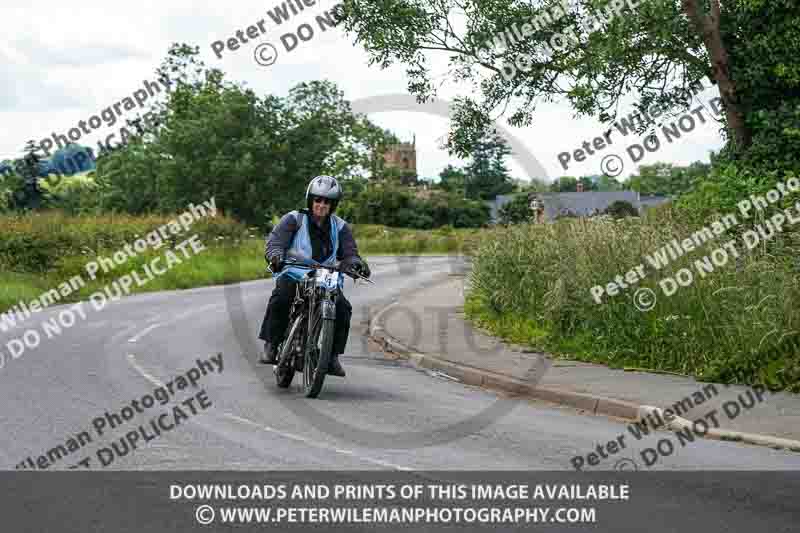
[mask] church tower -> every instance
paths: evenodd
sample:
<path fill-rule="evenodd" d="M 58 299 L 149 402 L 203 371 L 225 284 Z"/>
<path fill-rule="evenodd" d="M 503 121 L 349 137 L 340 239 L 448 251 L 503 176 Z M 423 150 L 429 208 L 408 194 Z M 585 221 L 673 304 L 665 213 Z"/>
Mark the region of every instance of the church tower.
<path fill-rule="evenodd" d="M 415 144 L 416 137 L 414 133 L 412 143 L 402 143 L 389 145 L 384 154 L 385 168 L 394 168 L 400 171 L 403 175 L 402 181 L 406 184 L 412 184 L 416 182 L 417 168 L 417 160 Z"/>

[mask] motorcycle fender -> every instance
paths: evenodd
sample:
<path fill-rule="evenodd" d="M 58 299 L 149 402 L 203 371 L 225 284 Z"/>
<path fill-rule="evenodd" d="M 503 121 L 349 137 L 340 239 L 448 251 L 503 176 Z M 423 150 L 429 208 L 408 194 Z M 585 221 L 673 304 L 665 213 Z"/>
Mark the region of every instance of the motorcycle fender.
<path fill-rule="evenodd" d="M 325 301 L 321 302 L 322 316 L 323 319 L 331 319 L 331 320 L 335 319 L 335 303 L 331 301 Z"/>

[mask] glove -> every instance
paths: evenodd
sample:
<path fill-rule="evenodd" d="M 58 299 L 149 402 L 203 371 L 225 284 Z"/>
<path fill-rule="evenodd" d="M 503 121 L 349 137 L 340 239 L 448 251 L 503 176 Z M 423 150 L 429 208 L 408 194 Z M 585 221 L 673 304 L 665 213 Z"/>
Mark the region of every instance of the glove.
<path fill-rule="evenodd" d="M 281 265 L 283 262 L 283 257 L 280 255 L 274 255 L 269 257 L 269 261 L 271 270 L 275 273 L 279 272 L 281 269 Z"/>
<path fill-rule="evenodd" d="M 353 258 L 351 266 L 351 270 L 357 274 L 367 278 L 371 277 L 371 272 L 367 263 L 363 259 L 359 258 Z"/>

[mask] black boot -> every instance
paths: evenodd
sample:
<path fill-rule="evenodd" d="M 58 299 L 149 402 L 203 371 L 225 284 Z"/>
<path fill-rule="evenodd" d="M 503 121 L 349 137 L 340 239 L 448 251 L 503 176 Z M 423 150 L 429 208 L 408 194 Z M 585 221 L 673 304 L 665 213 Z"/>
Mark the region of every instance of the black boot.
<path fill-rule="evenodd" d="M 327 374 L 332 376 L 345 377 L 345 372 L 338 359 L 338 355 L 332 355 Z"/>
<path fill-rule="evenodd" d="M 269 342 L 265 342 L 264 350 L 259 360 L 260 363 L 265 364 L 278 364 L 277 351 L 277 347 Z"/>

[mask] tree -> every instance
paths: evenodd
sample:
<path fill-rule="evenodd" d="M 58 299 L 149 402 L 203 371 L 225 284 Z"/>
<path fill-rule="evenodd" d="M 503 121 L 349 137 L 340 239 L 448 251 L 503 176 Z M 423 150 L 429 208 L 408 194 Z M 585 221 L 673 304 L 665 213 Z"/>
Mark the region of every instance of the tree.
<path fill-rule="evenodd" d="M 603 212 L 603 214 L 610 215 L 616 219 L 634 216 L 638 216 L 639 213 L 635 207 L 627 201 L 621 200 L 617 200 L 609 205 Z"/>
<path fill-rule="evenodd" d="M 370 62 L 384 68 L 397 61 L 406 65 L 410 91 L 423 101 L 436 95 L 427 51 L 448 53 L 452 79 L 481 88 L 481 100 L 465 97 L 455 99 L 454 130 L 448 139 L 459 156 L 466 156 L 474 139 L 493 120 L 492 113 L 510 106 L 509 125 L 526 126 L 532 124 L 536 103 L 564 95 L 578 114 L 595 116 L 611 124 L 615 120 L 620 98 L 631 92 L 639 94 L 641 108 L 681 106 L 676 113 L 689 108 L 688 88 L 707 76 L 717 85 L 724 107 L 724 124 L 737 153 L 750 147 L 755 114 L 760 110 L 776 110 L 788 95 L 797 102 L 800 55 L 800 28 L 795 23 L 800 17 L 800 4 L 795 0 L 733 0 L 722 5 L 719 0 L 633 1 L 634 8 L 613 14 L 613 6 L 626 4 L 609 0 L 580 0 L 573 2 L 507 0 L 492 2 L 453 0 L 343 0 L 343 27 L 370 53 Z M 541 23 L 543 14 L 555 15 L 553 23 L 531 24 L 531 19 Z M 593 22 L 599 12 L 610 21 L 604 25 Z M 551 49 L 554 35 L 565 45 Z M 509 38 L 515 29 L 523 38 Z"/>
<path fill-rule="evenodd" d="M 372 123 L 363 115 L 353 114 L 349 101 L 344 98 L 344 94 L 333 82 L 327 81 L 302 82 L 291 89 L 288 98 L 289 110 L 294 113 L 296 122 L 315 127 L 317 144 L 309 147 L 327 155 L 322 162 L 325 172 L 346 178 L 363 175 L 372 170 L 374 177 L 385 170 L 383 154 L 385 146 L 399 142 L 397 137 L 389 131 L 383 129 Z"/>
<path fill-rule="evenodd" d="M 409 187 L 405 186 L 398 180 L 370 180 L 358 195 L 347 195 L 339 210 L 342 217 L 355 224 L 379 224 L 394 227 L 408 227 L 420 229 L 429 229 L 447 225 L 455 227 L 481 227 L 489 222 L 489 207 L 483 202 L 465 199 L 462 194 L 437 190 L 423 197 L 417 197 Z"/>
<path fill-rule="evenodd" d="M 435 189 L 437 184 L 435 178 L 427 176 L 423 176 L 418 178 L 418 183 L 422 186 L 427 189 Z"/>
<path fill-rule="evenodd" d="M 603 174 L 598 179 L 596 186 L 598 191 L 605 192 L 615 191 L 619 191 L 623 190 L 623 184 L 614 178 Z"/>
<path fill-rule="evenodd" d="M 628 182 L 629 188 L 642 194 L 651 195 L 676 196 L 690 191 L 697 180 L 703 177 L 708 173 L 709 165 L 701 162 L 696 162 L 688 167 L 682 167 L 667 163 L 656 163 L 649 165 L 641 165 L 636 174 L 630 176 Z"/>
<path fill-rule="evenodd" d="M 31 180 L 32 181 L 39 177 L 41 163 L 43 159 L 38 155 L 39 145 L 33 140 L 29 140 L 26 145 L 24 150 L 25 154 L 22 159 L 19 169 L 20 174 L 27 180 Z"/>
<path fill-rule="evenodd" d="M 359 186 L 361 177 L 376 165 L 370 146 L 386 142 L 392 138 L 361 115 L 352 114 L 349 102 L 332 82 L 314 81 L 295 85 L 284 99 L 270 94 L 260 98 L 253 91 L 227 81 L 220 70 L 207 68 L 198 58 L 199 48 L 173 44 L 157 73 L 167 79 L 172 88 L 165 102 L 156 103 L 152 111 L 157 119 L 158 127 L 133 136 L 125 146 L 98 159 L 97 183 L 103 199 L 102 207 L 133 213 L 172 212 L 183 208 L 190 202 L 199 203 L 213 196 L 223 212 L 254 225 L 266 227 L 275 215 L 302 206 L 306 186 L 311 177 L 321 174 L 334 174 Z"/>
<path fill-rule="evenodd" d="M 402 169 L 395 166 L 390 166 L 388 167 L 384 167 L 380 175 L 374 177 L 384 180 L 407 186 L 410 185 L 416 185 L 418 182 L 418 174 L 412 170 Z"/>
<path fill-rule="evenodd" d="M 577 180 L 583 185 L 583 191 L 597 191 L 597 186 L 593 180 L 589 177 L 582 177 Z M 576 191 L 577 189 L 577 183 L 576 185 Z"/>
<path fill-rule="evenodd" d="M 514 196 L 512 200 L 501 207 L 498 212 L 498 222 L 505 225 L 522 223 L 530 221 L 533 215 L 527 193 Z"/>
<path fill-rule="evenodd" d="M 512 179 L 512 183 L 519 192 L 545 192 L 549 191 L 549 185 L 542 179 L 533 177 L 527 180 L 523 179 Z"/>
<path fill-rule="evenodd" d="M 465 196 L 466 178 L 467 180 L 465 171 L 449 164 L 439 173 L 439 187 L 445 191 L 459 193 Z"/>
<path fill-rule="evenodd" d="M 577 185 L 578 181 L 577 178 L 570 176 L 563 176 L 558 178 L 558 179 L 551 183 L 550 188 L 551 192 L 577 192 Z"/>
<path fill-rule="evenodd" d="M 12 206 L 18 209 L 38 209 L 42 204 L 44 200 L 44 195 L 39 185 L 39 179 L 42 172 L 43 161 L 38 152 L 40 148 L 35 140 L 29 140 L 26 145 L 25 150 L 25 154 L 22 159 L 16 162 L 16 172 L 22 179 L 20 187 L 13 191 L 13 199 Z"/>
<path fill-rule="evenodd" d="M 25 181 L 9 164 L 0 174 L 0 211 L 12 210 L 17 208 L 24 188 Z"/>
<path fill-rule="evenodd" d="M 476 142 L 473 147 L 470 162 L 464 170 L 466 174 L 466 183 L 465 188 L 467 198 L 486 200 L 492 200 L 498 195 L 512 192 L 514 187 L 504 160 L 511 152 L 505 140 L 493 129 L 492 132 Z"/>

